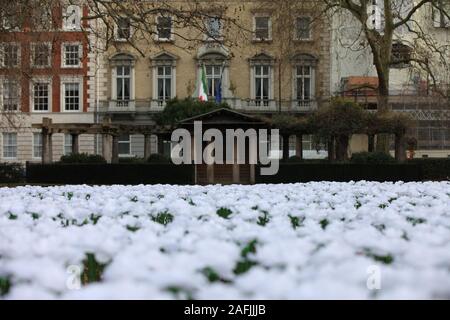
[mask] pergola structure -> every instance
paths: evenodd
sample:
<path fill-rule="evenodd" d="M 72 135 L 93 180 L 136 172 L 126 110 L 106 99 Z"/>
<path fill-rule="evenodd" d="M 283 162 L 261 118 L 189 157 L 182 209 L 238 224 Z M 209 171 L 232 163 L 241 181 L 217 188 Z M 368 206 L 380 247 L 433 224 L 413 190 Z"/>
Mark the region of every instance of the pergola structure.
<path fill-rule="evenodd" d="M 113 124 L 108 121 L 96 124 L 77 123 L 61 124 L 54 124 L 50 118 L 43 118 L 42 124 L 33 124 L 33 128 L 41 129 L 42 135 L 42 163 L 47 164 L 52 162 L 52 134 L 59 133 L 70 134 L 72 138 L 72 153 L 79 153 L 79 135 L 84 134 L 98 134 L 102 135 L 102 154 L 109 163 L 119 163 L 119 136 L 124 133 L 131 134 L 144 134 L 144 155 L 147 159 L 151 153 L 151 135 L 158 135 L 158 152 L 162 152 L 162 145 L 163 137 L 170 133 L 170 126 L 148 125 L 143 125 L 135 124 L 131 125 L 121 124 Z"/>

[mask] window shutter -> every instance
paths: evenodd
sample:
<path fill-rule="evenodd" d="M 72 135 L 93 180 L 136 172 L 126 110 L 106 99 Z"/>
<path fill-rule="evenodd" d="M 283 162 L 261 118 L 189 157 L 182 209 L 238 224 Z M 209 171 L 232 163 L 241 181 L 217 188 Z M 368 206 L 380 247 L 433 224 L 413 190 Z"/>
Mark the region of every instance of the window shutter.
<path fill-rule="evenodd" d="M 441 14 L 443 17 L 443 27 L 448 28 L 450 28 L 450 20 L 448 16 L 449 15 L 450 17 L 450 4 L 448 4 L 444 6 L 444 9 L 447 14 L 448 15 L 442 14 Z"/>
<path fill-rule="evenodd" d="M 0 82 L 0 101 L 1 111 L 3 111 L 4 105 L 4 101 L 3 97 L 4 99 L 3 93 L 4 95 L 3 89 L 4 91 L 4 86 L 5 82 Z"/>
<path fill-rule="evenodd" d="M 433 23 L 434 27 L 439 28 L 441 27 L 441 14 L 439 10 L 433 7 L 432 9 L 432 13 Z"/>
<path fill-rule="evenodd" d="M 4 67 L 4 53 L 5 55 L 4 45 L 0 45 L 0 67 Z"/>
<path fill-rule="evenodd" d="M 112 98 L 113 100 L 117 100 L 117 67 L 113 67 L 111 71 L 112 83 Z"/>

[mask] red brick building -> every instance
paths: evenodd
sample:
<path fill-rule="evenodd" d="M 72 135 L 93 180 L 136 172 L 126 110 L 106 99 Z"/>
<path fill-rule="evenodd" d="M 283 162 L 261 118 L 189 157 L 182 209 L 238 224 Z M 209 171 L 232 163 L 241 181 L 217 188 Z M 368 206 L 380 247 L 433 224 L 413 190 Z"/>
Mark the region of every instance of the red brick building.
<path fill-rule="evenodd" d="M 93 115 L 89 112 L 88 97 L 88 49 L 87 21 L 81 18 L 89 13 L 87 7 L 79 5 L 61 6 L 49 9 L 41 8 L 34 8 L 18 22 L 17 16 L 14 21 L 4 21 L 4 27 L 0 35 L 0 73 L 1 89 L 0 100 L 2 115 L 0 126 L 2 134 L 0 141 L 1 152 L 0 159 L 4 161 L 18 161 L 39 160 L 42 153 L 42 139 L 38 132 L 33 132 L 30 125 L 42 122 L 42 117 L 48 117 L 59 123 L 92 123 Z M 54 137 L 53 158 L 57 160 L 61 155 L 69 152 L 72 141 L 69 137 Z M 93 138 L 87 136 L 80 144 L 80 151 L 90 152 L 93 147 Z"/>

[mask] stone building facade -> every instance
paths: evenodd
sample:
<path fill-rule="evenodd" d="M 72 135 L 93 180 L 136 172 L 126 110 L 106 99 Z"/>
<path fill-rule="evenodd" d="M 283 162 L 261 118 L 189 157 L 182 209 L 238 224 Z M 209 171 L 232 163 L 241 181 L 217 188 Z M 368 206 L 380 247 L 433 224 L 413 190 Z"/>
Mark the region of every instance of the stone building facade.
<path fill-rule="evenodd" d="M 169 15 L 155 17 L 156 31 L 152 43 L 133 38 L 133 27 L 124 21 L 122 26 L 116 26 L 113 45 L 104 50 L 98 49 L 90 55 L 91 74 L 95 78 L 91 103 L 96 103 L 95 118 L 98 123 L 107 120 L 114 124 L 152 124 L 154 115 L 163 109 L 167 101 L 173 98 L 197 97 L 199 78 L 204 65 L 209 85 L 209 99 L 215 99 L 219 79 L 222 79 L 221 93 L 222 101 L 228 103 L 232 109 L 249 114 L 264 114 L 269 115 L 280 112 L 289 112 L 301 115 L 311 112 L 328 101 L 330 94 L 330 28 L 326 21 L 314 19 L 314 7 L 304 7 L 282 12 L 276 4 L 263 5 L 265 1 L 227 1 L 224 16 L 235 18 L 239 27 L 227 26 L 212 14 L 205 22 L 206 27 L 214 36 L 214 40 L 207 34 L 199 34 L 198 30 L 177 25 Z M 144 157 L 144 136 L 122 134 L 119 139 L 119 152 L 121 157 Z M 325 156 L 313 150 L 310 137 L 304 136 L 305 156 Z M 152 152 L 158 152 L 158 137 L 152 136 Z M 96 150 L 101 154 L 103 137 L 97 137 Z M 287 29 L 280 25 L 282 21 L 291 23 Z M 227 39 L 239 39 L 231 44 Z M 203 1 L 205 5 L 215 1 Z M 202 41 L 186 41 L 195 38 Z M 292 153 L 294 153 L 294 141 L 292 141 Z M 163 149 L 168 150 L 167 142 Z"/>

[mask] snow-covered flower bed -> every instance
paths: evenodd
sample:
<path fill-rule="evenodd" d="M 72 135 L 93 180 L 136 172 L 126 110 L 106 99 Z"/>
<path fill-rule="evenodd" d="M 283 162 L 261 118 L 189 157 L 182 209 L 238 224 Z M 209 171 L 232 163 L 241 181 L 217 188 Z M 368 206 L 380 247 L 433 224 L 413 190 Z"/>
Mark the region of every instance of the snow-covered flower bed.
<path fill-rule="evenodd" d="M 113 186 L 95 187 L 81 186 L 0 188 L 0 298 L 13 299 L 21 298 L 64 299 L 119 298 L 170 299 L 176 298 L 211 299 L 396 298 L 450 298 L 450 183 L 374 183 L 370 182 L 342 183 L 326 182 L 290 185 L 222 186 Z"/>

